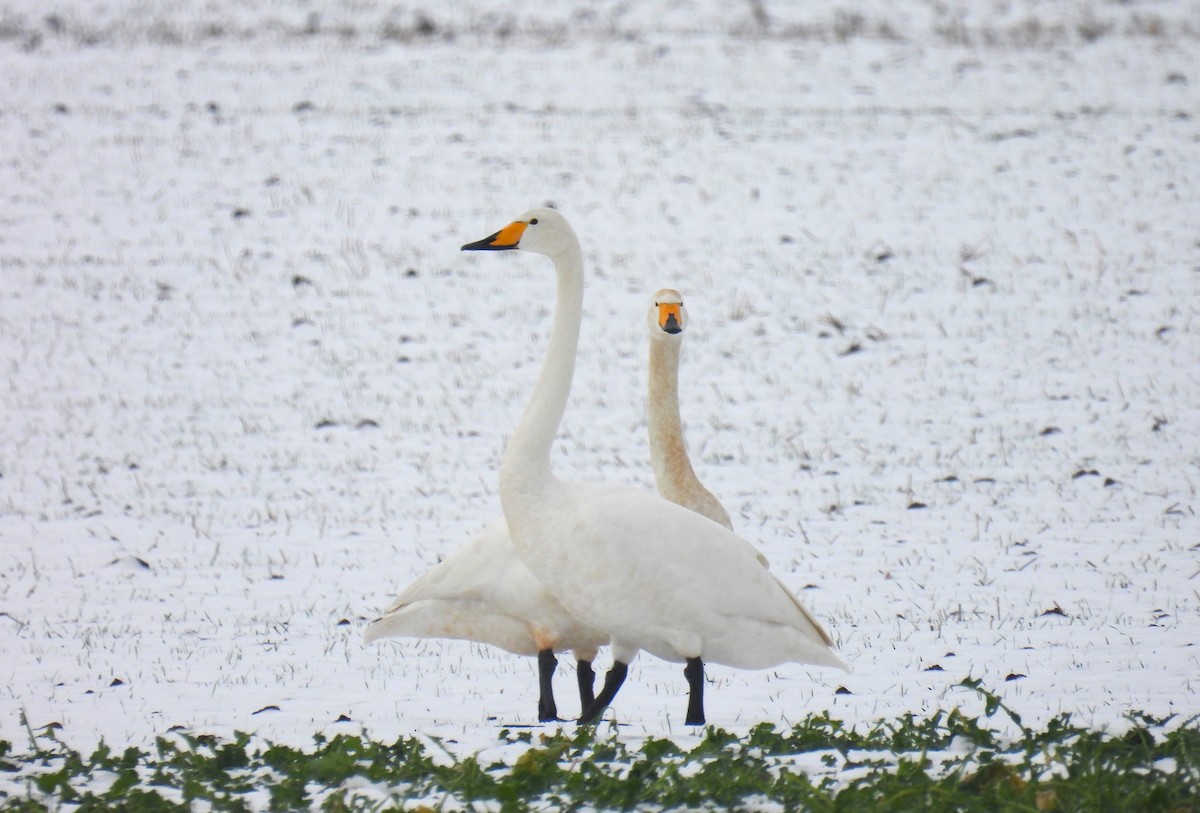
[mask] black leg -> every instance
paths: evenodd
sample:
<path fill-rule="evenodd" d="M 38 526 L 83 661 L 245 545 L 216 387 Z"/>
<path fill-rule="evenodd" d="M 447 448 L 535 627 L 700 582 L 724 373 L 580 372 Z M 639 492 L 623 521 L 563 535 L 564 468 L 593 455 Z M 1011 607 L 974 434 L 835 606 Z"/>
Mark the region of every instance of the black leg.
<path fill-rule="evenodd" d="M 594 723 L 599 717 L 607 706 L 611 703 L 627 676 L 628 666 L 620 661 L 615 661 L 606 675 L 605 681 L 600 694 L 583 712 L 578 721 L 582 725 Z"/>
<path fill-rule="evenodd" d="M 552 649 L 545 649 L 538 652 L 539 680 L 540 693 L 538 707 L 538 719 L 542 722 L 549 722 L 558 720 L 556 704 L 553 696 L 552 677 L 557 665 L 557 660 Z"/>
<path fill-rule="evenodd" d="M 684 672 L 689 686 L 689 700 L 686 721 L 686 725 L 702 725 L 706 722 L 703 705 L 703 694 L 704 672 L 703 663 L 700 658 L 688 658 L 686 664 Z"/>
<path fill-rule="evenodd" d="M 579 692 L 581 703 L 581 712 L 589 707 L 595 701 L 594 692 L 594 671 L 590 661 L 582 660 L 577 660 L 577 677 Z"/>

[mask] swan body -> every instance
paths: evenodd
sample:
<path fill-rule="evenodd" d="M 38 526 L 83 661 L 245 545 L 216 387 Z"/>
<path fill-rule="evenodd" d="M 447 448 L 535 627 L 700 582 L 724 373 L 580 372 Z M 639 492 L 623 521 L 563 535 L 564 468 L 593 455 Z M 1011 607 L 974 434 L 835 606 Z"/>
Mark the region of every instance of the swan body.
<path fill-rule="evenodd" d="M 558 663 L 554 653 L 571 650 L 577 662 L 577 684 L 583 709 L 594 702 L 594 674 L 591 664 L 601 646 L 608 643 L 607 636 L 576 620 L 544 587 L 516 555 L 505 521 L 497 518 L 462 547 L 414 581 L 364 632 L 364 642 L 369 643 L 382 638 L 407 637 L 433 637 L 465 640 L 495 646 L 513 654 L 538 657 L 539 686 L 538 719 L 544 722 L 559 719 L 551 681 Z"/>
<path fill-rule="evenodd" d="M 758 552 L 750 543 L 709 519 L 646 492 L 626 486 L 561 483 L 555 501 L 545 507 L 547 516 L 531 525 L 538 539 L 573 541 L 573 545 L 540 545 L 527 563 L 570 612 L 611 636 L 614 659 L 629 664 L 640 649 L 672 663 L 696 658 L 737 668 L 761 669 L 792 661 L 845 668 L 829 648 L 832 642 L 817 621 L 760 561 Z M 520 536 L 513 536 L 520 553 Z M 637 539 L 637 546 L 620 542 Z"/>
<path fill-rule="evenodd" d="M 565 410 L 573 375 L 582 313 L 583 269 L 581 248 L 572 228 L 556 210 L 535 208 L 488 238 L 463 246 L 463 250 L 525 250 L 547 255 L 553 262 L 557 280 L 554 319 L 541 371 L 524 413 L 505 450 L 500 471 L 500 498 L 516 551 L 526 565 L 571 614 L 610 636 L 614 660 L 601 693 L 579 719 L 592 723 L 615 696 L 632 661 L 641 649 L 670 661 L 687 661 L 689 684 L 696 687 L 703 659 L 740 668 L 765 668 L 789 661 L 847 668 L 833 652 L 831 639 L 790 591 L 766 569 L 754 546 L 720 524 L 657 496 L 626 487 L 565 483 L 552 476 L 550 451 Z M 696 721 L 689 704 L 689 722 Z"/>
<path fill-rule="evenodd" d="M 460 548 L 411 584 L 364 632 L 364 642 L 396 637 L 433 637 L 467 640 L 494 646 L 516 655 L 532 656 L 548 649 L 556 653 L 571 650 L 578 660 L 593 661 L 600 646 L 607 644 L 607 637 L 575 619 L 551 596 L 517 556 L 503 519 L 496 519 Z"/>

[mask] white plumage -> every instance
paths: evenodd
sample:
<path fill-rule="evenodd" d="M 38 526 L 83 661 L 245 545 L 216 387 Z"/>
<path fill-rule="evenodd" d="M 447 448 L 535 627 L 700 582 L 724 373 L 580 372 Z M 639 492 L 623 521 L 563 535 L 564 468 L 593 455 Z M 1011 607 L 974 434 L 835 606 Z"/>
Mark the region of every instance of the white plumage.
<path fill-rule="evenodd" d="M 468 640 L 494 646 L 516 655 L 533 656 L 546 649 L 556 652 L 572 650 L 578 659 L 591 661 L 608 637 L 577 621 L 551 596 L 516 555 L 504 519 L 496 519 L 455 552 L 416 580 L 364 631 L 365 642 L 392 637 L 436 637 Z"/>
<path fill-rule="evenodd" d="M 509 442 L 501 466 L 499 495 L 518 556 L 570 613 L 610 636 L 614 661 L 601 694 L 579 719 L 592 722 L 615 696 L 637 651 L 644 650 L 669 661 L 688 661 L 690 683 L 695 690 L 697 668 L 705 660 L 743 668 L 765 668 L 789 661 L 846 668 L 832 651 L 830 638 L 790 591 L 768 571 L 752 545 L 719 524 L 654 495 L 619 486 L 563 483 L 550 470 L 550 451 L 569 396 L 582 314 L 583 268 L 580 245 L 568 222 L 555 210 L 535 208 L 487 239 L 463 246 L 464 250 L 524 250 L 549 255 L 556 271 L 557 288 L 554 320 L 542 369 L 524 413 Z M 688 722 L 703 721 L 703 715 L 689 706 Z"/>
<path fill-rule="evenodd" d="M 580 665 L 580 698 L 585 707 L 591 703 L 591 662 L 609 637 L 578 621 L 546 589 L 517 556 L 505 522 L 501 519 L 491 522 L 471 540 L 410 584 L 364 633 L 364 642 L 401 637 L 432 637 L 467 640 L 497 647 L 518 656 L 539 656 L 541 685 L 538 716 L 545 721 L 558 717 L 550 681 L 556 662 L 548 653 L 572 652 Z M 657 292 L 647 320 L 650 352 L 647 408 L 650 452 L 659 491 L 665 497 L 729 527 L 729 518 L 721 505 L 696 478 L 684 445 L 678 399 L 678 364 L 687 315 L 678 292 L 667 289 Z"/>

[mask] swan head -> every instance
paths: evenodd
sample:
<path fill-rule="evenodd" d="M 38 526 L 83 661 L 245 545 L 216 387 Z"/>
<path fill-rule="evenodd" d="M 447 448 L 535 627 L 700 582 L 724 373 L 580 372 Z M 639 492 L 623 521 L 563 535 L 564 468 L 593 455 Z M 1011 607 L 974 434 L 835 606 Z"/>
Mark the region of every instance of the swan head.
<path fill-rule="evenodd" d="M 647 315 L 647 323 L 651 338 L 657 341 L 673 340 L 678 341 L 686 327 L 687 316 L 680 293 L 673 289 L 662 289 L 655 293 L 653 303 Z"/>
<path fill-rule="evenodd" d="M 553 209 L 537 208 L 527 212 L 497 232 L 481 240 L 463 245 L 461 251 L 484 251 L 523 250 L 556 257 L 578 247 L 578 241 L 573 230 L 563 215 Z"/>

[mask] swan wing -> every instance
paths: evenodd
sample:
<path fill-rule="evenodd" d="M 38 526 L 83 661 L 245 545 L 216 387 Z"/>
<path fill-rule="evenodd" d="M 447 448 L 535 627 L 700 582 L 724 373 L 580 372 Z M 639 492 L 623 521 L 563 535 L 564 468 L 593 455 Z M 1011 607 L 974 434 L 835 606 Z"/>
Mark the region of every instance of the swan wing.
<path fill-rule="evenodd" d="M 533 655 L 547 647 L 557 651 L 573 649 L 589 660 L 608 638 L 575 619 L 545 588 L 517 556 L 503 518 L 492 522 L 462 547 L 410 584 L 364 633 L 365 642 L 392 637 L 435 637 L 468 640 L 498 647 L 517 655 Z"/>
<path fill-rule="evenodd" d="M 482 602 L 465 599 L 442 600 L 438 599 L 424 599 L 403 606 L 373 621 L 364 633 L 364 641 L 369 643 L 379 639 L 404 637 L 423 638 L 444 638 L 473 641 L 498 647 L 513 654 L 531 656 L 540 651 L 529 625 L 524 619 L 515 618 L 495 612 L 493 607 Z"/>
<path fill-rule="evenodd" d="M 763 565 L 756 547 L 719 524 L 651 494 L 615 485 L 562 484 L 561 504 L 544 515 L 554 517 L 555 527 L 541 535 L 559 543 L 540 557 L 521 550 L 531 568 L 542 575 L 569 611 L 611 634 L 615 645 L 643 649 L 660 658 L 677 661 L 692 657 L 743 668 L 763 668 L 788 661 L 844 666 L 831 651 L 829 637 L 796 597 Z"/>
<path fill-rule="evenodd" d="M 502 518 L 491 522 L 466 543 L 414 581 L 383 611 L 385 616 L 417 601 L 431 599 L 495 597 L 509 583 L 522 578 L 520 562 L 515 559 L 510 536 Z"/>

